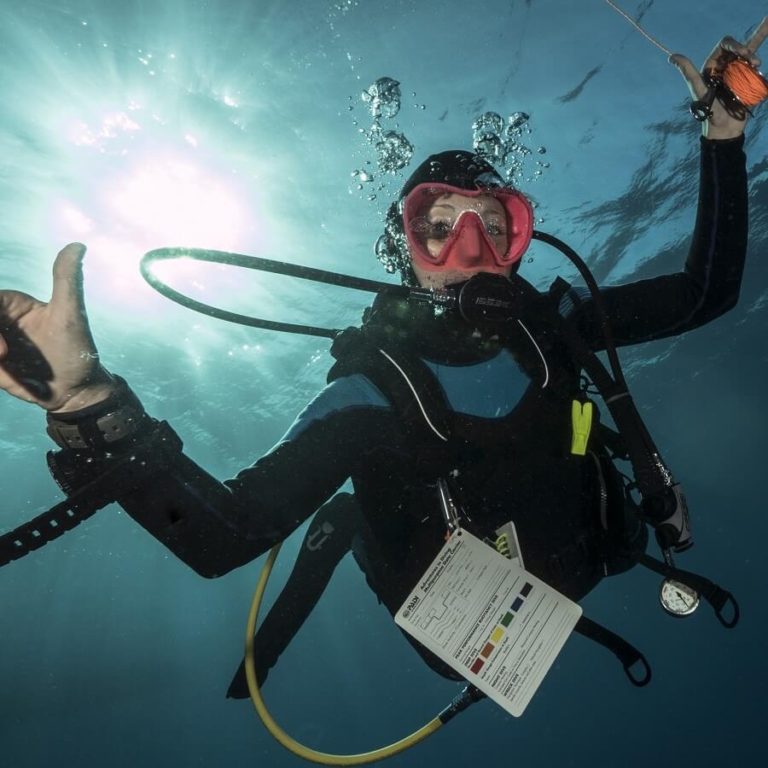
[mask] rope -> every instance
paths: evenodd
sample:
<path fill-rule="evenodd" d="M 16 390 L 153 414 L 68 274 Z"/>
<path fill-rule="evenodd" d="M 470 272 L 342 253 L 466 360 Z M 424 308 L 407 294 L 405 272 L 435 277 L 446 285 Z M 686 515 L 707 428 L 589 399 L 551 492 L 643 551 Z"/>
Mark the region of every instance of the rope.
<path fill-rule="evenodd" d="M 646 31 L 644 30 L 638 22 L 619 7 L 611 0 L 605 0 L 607 4 L 627 20 L 641 34 L 654 45 L 664 52 L 670 57 L 673 53 Z"/>

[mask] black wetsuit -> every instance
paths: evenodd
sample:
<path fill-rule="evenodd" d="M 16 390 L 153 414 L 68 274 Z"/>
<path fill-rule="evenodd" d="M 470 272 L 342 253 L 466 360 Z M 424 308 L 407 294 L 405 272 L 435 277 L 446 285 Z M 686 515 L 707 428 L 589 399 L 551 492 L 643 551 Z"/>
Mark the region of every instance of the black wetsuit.
<path fill-rule="evenodd" d="M 602 564 L 594 558 L 598 494 L 593 460 L 570 453 L 570 397 L 578 387 L 579 371 L 559 338 L 535 322 L 517 325 L 500 336 L 480 333 L 455 316 L 434 317 L 430 310 L 384 301 L 371 316 L 368 328 L 378 344 L 424 362 L 435 376 L 452 413 L 455 439 L 438 450 L 415 438 L 387 398 L 370 380 L 339 363 L 332 382 L 299 417 L 284 439 L 254 465 L 222 484 L 184 455 L 167 429 L 150 420 L 128 448 L 114 447 L 110 457 L 68 449 L 49 456 L 52 470 L 66 491 L 83 486 L 129 451 L 143 458 L 124 472 L 113 496 L 133 518 L 200 574 L 212 578 L 252 560 L 278 541 L 283 540 L 351 478 L 362 514 L 356 554 L 379 598 L 394 612 L 442 545 L 445 529 L 434 485 L 437 476 L 449 477 L 456 495 L 470 516 L 467 526 L 482 537 L 514 518 L 527 568 L 577 600 L 603 576 Z M 602 290 L 616 344 L 625 345 L 679 334 L 714 319 L 737 303 L 746 251 L 747 201 L 743 138 L 727 141 L 702 141 L 701 184 L 697 219 L 689 256 L 682 272 Z M 555 305 L 595 351 L 603 347 L 603 334 L 591 300 L 586 292 L 570 290 Z"/>

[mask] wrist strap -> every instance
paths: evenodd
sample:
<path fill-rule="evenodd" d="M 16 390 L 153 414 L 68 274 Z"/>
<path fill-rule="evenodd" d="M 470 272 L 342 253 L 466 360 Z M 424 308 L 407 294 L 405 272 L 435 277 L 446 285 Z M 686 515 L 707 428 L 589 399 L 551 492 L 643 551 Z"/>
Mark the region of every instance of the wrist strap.
<path fill-rule="evenodd" d="M 19 559 L 63 535 L 127 492 L 147 482 L 147 478 L 157 473 L 167 471 L 182 448 L 181 440 L 166 422 L 158 422 L 149 436 L 135 450 L 110 464 L 103 472 L 86 484 L 70 493 L 69 487 L 65 489 L 69 497 L 33 519 L 0 536 L 0 567 Z M 55 471 L 55 455 L 49 455 L 50 470 Z M 64 487 L 59 474 L 54 472 L 55 480 Z"/>
<path fill-rule="evenodd" d="M 126 440 L 144 427 L 149 419 L 141 403 L 122 378 L 115 377 L 119 385 L 118 389 L 104 401 L 84 409 L 70 413 L 47 414 L 47 433 L 60 448 L 78 450 L 93 449 L 102 450 L 117 447 L 117 443 Z"/>

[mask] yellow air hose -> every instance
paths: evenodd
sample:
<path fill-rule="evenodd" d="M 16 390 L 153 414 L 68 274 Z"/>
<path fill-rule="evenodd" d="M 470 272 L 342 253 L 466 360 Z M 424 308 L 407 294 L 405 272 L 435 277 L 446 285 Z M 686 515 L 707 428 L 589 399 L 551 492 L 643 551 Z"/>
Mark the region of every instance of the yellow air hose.
<path fill-rule="evenodd" d="M 259 612 L 268 580 L 281 546 L 279 543 L 272 548 L 261 572 L 252 601 L 247 624 L 245 654 L 245 668 L 250 697 L 259 716 L 271 735 L 287 749 L 297 755 L 310 761 L 327 765 L 345 766 L 371 763 L 397 754 L 420 742 L 437 730 L 453 716 L 474 701 L 478 700 L 480 694 L 475 690 L 469 694 L 465 691 L 467 698 L 462 704 L 449 707 L 427 724 L 412 734 L 390 745 L 365 753 L 342 755 L 320 752 L 299 743 L 285 732 L 276 722 L 267 709 L 260 691 L 256 677 L 254 658 L 255 632 Z"/>

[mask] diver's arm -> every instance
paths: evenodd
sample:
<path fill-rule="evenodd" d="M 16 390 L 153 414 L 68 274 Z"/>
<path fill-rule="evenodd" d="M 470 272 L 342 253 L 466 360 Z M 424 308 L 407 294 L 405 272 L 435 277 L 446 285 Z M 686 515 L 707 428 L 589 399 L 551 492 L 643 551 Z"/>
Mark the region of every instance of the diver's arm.
<path fill-rule="evenodd" d="M 737 304 L 746 255 L 748 226 L 746 162 L 743 147 L 744 138 L 740 136 L 729 140 L 701 139 L 700 184 L 697 217 L 689 253 L 683 272 L 601 290 L 616 345 L 626 345 L 676 335 L 700 326 L 722 315 Z M 565 312 L 577 323 L 582 334 L 594 349 L 603 348 L 604 342 L 600 321 L 590 297 L 571 291 L 564 305 Z M 574 307 L 565 307 L 571 301 Z"/>
<path fill-rule="evenodd" d="M 86 448 L 68 448 L 49 455 L 49 465 L 59 485 L 70 495 L 96 480 L 96 488 L 75 504 L 93 510 L 116 500 L 130 516 L 200 575 L 214 578 L 253 559 L 290 534 L 345 482 L 382 433 L 380 419 L 386 419 L 386 409 L 369 407 L 360 397 L 355 404 L 342 382 L 333 383 L 311 405 L 286 436 L 274 449 L 229 481 L 219 482 L 183 453 L 180 439 L 167 423 L 157 421 L 143 414 L 133 417 L 136 427 L 128 437 L 100 446 L 93 425 L 104 424 L 105 406 L 98 405 L 66 417 L 94 445 Z M 123 393 L 124 401 L 134 405 L 138 402 L 133 395 Z M 48 421 L 57 424 L 62 415 L 54 413 Z M 109 482 L 98 482 L 109 472 Z"/>
<path fill-rule="evenodd" d="M 82 262 L 86 247 L 71 243 L 58 254 L 53 267 L 53 292 L 48 303 L 17 291 L 0 289 L 0 389 L 47 410 L 49 434 L 63 450 L 48 454 L 49 466 L 77 514 L 60 519 L 65 530 L 112 501 L 118 501 L 135 520 L 202 576 L 217 576 L 248 561 L 288 535 L 344 482 L 381 433 L 375 421 L 382 409 L 362 419 L 343 407 L 355 404 L 344 398 L 300 425 L 268 455 L 230 481 L 221 484 L 182 453 L 181 441 L 168 424 L 150 418 L 123 381 L 102 368 L 88 321 L 84 299 Z M 321 403 L 340 390 L 336 381 L 319 399 Z M 51 519 L 45 523 L 58 528 L 59 521 Z"/>
<path fill-rule="evenodd" d="M 690 252 L 683 271 L 677 274 L 608 289 L 602 292 L 616 344 L 630 344 L 680 334 L 715 319 L 733 307 L 738 300 L 747 246 L 747 188 L 743 133 L 746 117 L 745 112 L 728 108 L 716 97 L 702 126 L 701 167 L 698 212 Z M 745 44 L 726 36 L 716 45 L 704 64 L 702 72 L 719 76 L 735 55 L 757 68 L 761 64 L 757 51 L 768 36 L 768 17 L 764 17 Z M 603 333 L 593 303 L 572 291 L 561 308 L 576 321 L 584 337 L 597 349 L 604 347 Z M 669 58 L 683 76 L 694 99 L 705 99 L 710 85 L 695 65 L 685 56 L 674 54 Z"/>

